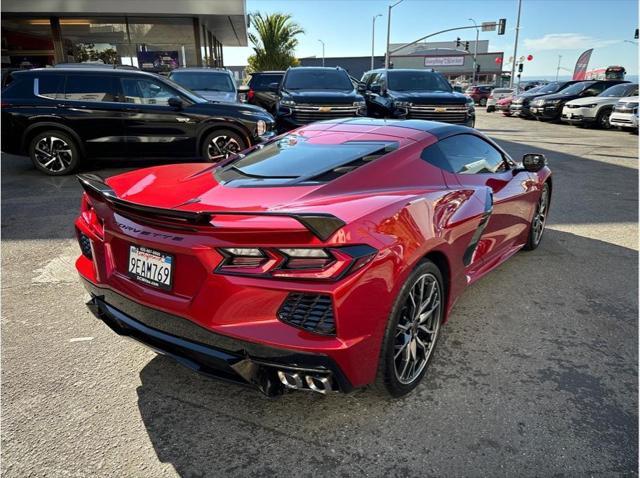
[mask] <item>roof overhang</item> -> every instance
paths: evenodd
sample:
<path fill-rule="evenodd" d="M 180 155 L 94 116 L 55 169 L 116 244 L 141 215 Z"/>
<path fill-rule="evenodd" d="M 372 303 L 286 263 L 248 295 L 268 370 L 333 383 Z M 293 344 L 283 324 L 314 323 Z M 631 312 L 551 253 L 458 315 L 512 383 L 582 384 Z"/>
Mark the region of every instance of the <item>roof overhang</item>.
<path fill-rule="evenodd" d="M 106 17 L 131 16 L 152 18 L 156 17 L 195 17 L 212 32 L 224 46 L 248 46 L 247 25 L 248 21 L 245 0 L 133 0 L 46 0 L 3 0 L 2 5 L 2 16 L 35 16 L 86 17 Z"/>

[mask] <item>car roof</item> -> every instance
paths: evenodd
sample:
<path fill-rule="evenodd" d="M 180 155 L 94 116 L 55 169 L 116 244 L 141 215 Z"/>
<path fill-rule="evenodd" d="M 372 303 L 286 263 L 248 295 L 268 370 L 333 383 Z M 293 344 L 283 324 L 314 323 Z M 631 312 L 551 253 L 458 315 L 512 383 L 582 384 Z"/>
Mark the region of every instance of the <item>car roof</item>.
<path fill-rule="evenodd" d="M 262 74 L 279 74 L 284 75 L 285 71 L 260 71 L 258 72 L 254 72 L 250 74 L 253 76 L 254 76 Z"/>
<path fill-rule="evenodd" d="M 314 123 L 314 129 L 318 129 L 319 125 L 327 125 L 328 128 L 338 125 L 357 128 L 359 126 L 377 127 L 375 132 L 380 134 L 391 133 L 393 129 L 400 128 L 409 129 L 418 132 L 427 133 L 441 139 L 459 133 L 471 133 L 475 134 L 476 130 L 462 125 L 450 124 L 433 121 L 419 120 L 379 119 L 362 117 L 364 118 L 348 118 L 328 120 Z"/>
<path fill-rule="evenodd" d="M 203 67 L 183 67 L 174 69 L 169 73 L 182 72 L 201 72 L 214 73 L 227 74 L 231 74 L 231 72 L 225 68 Z"/>
<path fill-rule="evenodd" d="M 83 68 L 71 67 L 60 67 L 58 68 L 39 68 L 12 72 L 12 74 L 19 75 L 26 75 L 39 74 L 52 75 L 68 73 L 72 73 L 75 75 L 80 75 L 92 73 L 98 73 L 101 75 L 144 75 L 154 78 L 158 78 L 157 74 L 134 69 L 130 69 L 95 67 L 87 67 Z"/>
<path fill-rule="evenodd" d="M 436 70 L 429 68 L 377 68 L 379 69 L 370 70 L 364 73 L 381 72 L 390 72 L 394 71 L 403 72 L 435 72 Z"/>

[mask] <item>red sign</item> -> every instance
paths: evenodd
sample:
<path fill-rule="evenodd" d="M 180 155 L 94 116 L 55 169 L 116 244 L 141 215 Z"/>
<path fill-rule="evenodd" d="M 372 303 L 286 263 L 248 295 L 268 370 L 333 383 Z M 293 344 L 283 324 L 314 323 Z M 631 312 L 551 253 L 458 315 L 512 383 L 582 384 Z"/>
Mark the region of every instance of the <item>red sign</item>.
<path fill-rule="evenodd" d="M 589 49 L 582 53 L 578 59 L 576 63 L 573 75 L 573 80 L 584 80 L 585 78 L 587 69 L 593 49 Z"/>
<path fill-rule="evenodd" d="M 532 56 L 531 54 L 527 56 L 527 60 L 530 61 L 534 60 L 533 59 L 533 54 Z"/>
<path fill-rule="evenodd" d="M 495 59 L 495 63 L 497 64 L 501 64 L 503 61 L 504 60 L 500 57 L 496 57 Z"/>

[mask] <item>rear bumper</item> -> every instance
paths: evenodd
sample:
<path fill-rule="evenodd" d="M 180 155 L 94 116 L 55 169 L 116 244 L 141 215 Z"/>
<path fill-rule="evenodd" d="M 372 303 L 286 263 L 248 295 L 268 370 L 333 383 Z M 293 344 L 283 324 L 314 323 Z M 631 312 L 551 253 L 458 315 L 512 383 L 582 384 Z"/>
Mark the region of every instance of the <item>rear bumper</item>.
<path fill-rule="evenodd" d="M 256 388 L 268 396 L 280 395 L 285 389 L 277 375 L 277 371 L 327 378 L 333 391 L 349 392 L 354 388 L 336 363 L 325 354 L 315 354 L 265 346 L 260 344 L 243 341 L 211 332 L 186 319 L 147 307 L 124 297 L 109 289 L 99 287 L 84 278 L 83 284 L 92 297 L 87 305 L 91 312 L 119 335 L 131 338 L 162 354 L 172 357 L 182 365 L 212 378 Z M 303 380 L 303 389 L 310 390 Z"/>

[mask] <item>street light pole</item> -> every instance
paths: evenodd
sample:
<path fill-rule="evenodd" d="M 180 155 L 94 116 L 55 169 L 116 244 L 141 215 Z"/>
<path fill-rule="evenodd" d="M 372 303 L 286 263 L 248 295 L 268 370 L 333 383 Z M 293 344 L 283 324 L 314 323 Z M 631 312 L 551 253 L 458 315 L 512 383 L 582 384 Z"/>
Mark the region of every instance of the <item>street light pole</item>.
<path fill-rule="evenodd" d="M 404 0 L 400 0 L 395 3 L 391 5 L 389 5 L 388 10 L 388 14 L 387 37 L 386 47 L 385 62 L 385 68 L 389 68 L 390 62 L 390 54 L 389 50 L 390 44 L 390 37 L 391 15 L 391 9 L 399 4 Z"/>
<path fill-rule="evenodd" d="M 520 22 L 521 12 L 522 0 L 518 0 L 518 10 L 516 28 L 514 47 L 513 59 L 511 73 L 510 83 L 510 87 L 513 87 L 517 58 L 518 36 L 519 38 Z"/>
<path fill-rule="evenodd" d="M 325 43 L 321 40 L 320 39 L 318 40 L 322 45 L 322 65 L 324 68 L 325 64 Z"/>
<path fill-rule="evenodd" d="M 369 69 L 373 70 L 374 68 L 374 54 L 375 34 L 375 22 L 377 17 L 381 17 L 382 15 L 383 14 L 378 14 L 373 16 L 372 23 L 372 39 L 371 60 L 371 68 Z"/>
<path fill-rule="evenodd" d="M 558 63 L 556 77 L 556 83 L 558 80 L 559 76 L 559 72 L 561 68 L 561 61 L 562 55 L 558 55 Z"/>
<path fill-rule="evenodd" d="M 472 85 L 476 84 L 477 59 L 477 50 L 479 38 L 479 31 L 477 23 L 475 20 L 470 18 L 469 21 L 473 22 L 474 25 L 476 29 L 476 38 L 474 46 L 473 66 L 472 81 Z"/>

